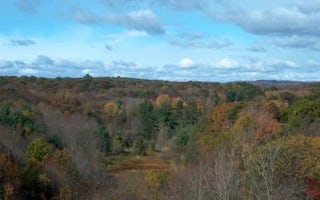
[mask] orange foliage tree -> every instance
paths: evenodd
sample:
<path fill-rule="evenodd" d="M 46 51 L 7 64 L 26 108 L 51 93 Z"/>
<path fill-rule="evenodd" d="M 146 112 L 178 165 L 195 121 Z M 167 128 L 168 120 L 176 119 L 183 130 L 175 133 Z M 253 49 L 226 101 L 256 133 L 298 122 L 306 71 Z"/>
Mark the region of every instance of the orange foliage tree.
<path fill-rule="evenodd" d="M 103 109 L 107 116 L 110 117 L 114 117 L 118 115 L 119 111 L 119 106 L 113 101 L 109 101 L 108 103 L 103 106 Z"/>
<path fill-rule="evenodd" d="M 21 171 L 18 167 L 18 166 L 13 163 L 5 153 L 0 153 L 0 199 L 15 199 L 15 196 L 18 195 L 21 185 Z"/>
<path fill-rule="evenodd" d="M 230 113 L 231 110 L 238 105 L 240 104 L 238 103 L 232 102 L 234 103 L 227 103 L 221 104 L 215 107 L 212 112 L 208 116 L 206 124 L 208 124 L 206 131 L 207 132 L 211 134 L 217 134 L 222 131 L 231 128 L 232 124 L 232 122 L 229 118 L 228 113 Z"/>
<path fill-rule="evenodd" d="M 63 94 L 58 94 L 53 97 L 50 103 L 50 105 L 54 108 L 56 108 L 63 112 L 65 114 L 71 114 L 81 109 L 81 103 L 77 95 L 67 92 Z"/>
<path fill-rule="evenodd" d="M 158 96 L 155 101 L 155 105 L 158 106 L 159 106 L 165 103 L 171 103 L 171 97 L 170 99 L 169 95 L 165 94 L 162 94 L 158 95 Z"/>

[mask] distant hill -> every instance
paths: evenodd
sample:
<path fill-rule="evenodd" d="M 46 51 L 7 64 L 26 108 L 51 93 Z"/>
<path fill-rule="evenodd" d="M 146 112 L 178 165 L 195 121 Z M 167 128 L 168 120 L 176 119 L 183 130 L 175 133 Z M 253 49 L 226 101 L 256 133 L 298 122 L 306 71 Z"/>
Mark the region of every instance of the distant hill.
<path fill-rule="evenodd" d="M 318 83 L 316 82 L 310 82 L 292 81 L 288 81 L 270 80 L 258 80 L 256 81 L 251 81 L 247 82 L 258 86 L 259 86 L 267 88 L 272 87 L 284 87 L 291 86 L 308 85 L 312 85 Z"/>

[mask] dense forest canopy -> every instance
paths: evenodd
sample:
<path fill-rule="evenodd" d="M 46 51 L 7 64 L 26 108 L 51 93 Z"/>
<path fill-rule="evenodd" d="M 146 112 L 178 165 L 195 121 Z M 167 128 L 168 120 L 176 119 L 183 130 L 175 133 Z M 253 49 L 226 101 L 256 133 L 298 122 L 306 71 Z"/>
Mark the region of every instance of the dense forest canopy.
<path fill-rule="evenodd" d="M 119 78 L 94 78 L 88 75 L 81 78 L 0 77 L 0 199 L 191 199 L 320 199 L 320 83 L 315 83 L 263 81 L 222 83 L 198 82 L 174 82 Z"/>

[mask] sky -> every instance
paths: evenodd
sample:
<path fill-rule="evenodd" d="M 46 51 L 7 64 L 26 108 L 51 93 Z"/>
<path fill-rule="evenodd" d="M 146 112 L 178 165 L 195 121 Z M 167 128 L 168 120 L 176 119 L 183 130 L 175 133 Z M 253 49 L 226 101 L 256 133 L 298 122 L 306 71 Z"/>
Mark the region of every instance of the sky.
<path fill-rule="evenodd" d="M 132 77 L 136 78 L 178 81 L 202 81 L 223 82 L 234 81 L 273 80 L 320 81 L 320 0 L 279 0 L 275 1 L 265 0 L 182 0 L 0 0 L 0 76 L 32 76 L 53 78 L 58 77 L 82 77 L 88 74 L 95 77 Z"/>

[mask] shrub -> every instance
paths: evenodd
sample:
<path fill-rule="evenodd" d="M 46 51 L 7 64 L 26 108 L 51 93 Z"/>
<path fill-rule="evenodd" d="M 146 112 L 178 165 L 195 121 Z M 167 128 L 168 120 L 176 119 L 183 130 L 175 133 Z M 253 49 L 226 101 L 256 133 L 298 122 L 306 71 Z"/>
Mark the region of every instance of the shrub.
<path fill-rule="evenodd" d="M 61 188 L 60 188 L 59 192 L 59 196 L 58 199 L 61 200 L 71 200 L 73 199 L 72 190 L 69 188 L 71 187 L 65 186 Z"/>
<path fill-rule="evenodd" d="M 147 173 L 145 181 L 146 183 L 147 188 L 152 192 L 157 193 L 166 186 L 167 182 L 167 173 L 163 171 L 156 171 L 152 170 Z"/>
<path fill-rule="evenodd" d="M 180 149 L 186 147 L 189 143 L 192 136 L 193 131 L 194 127 L 190 125 L 189 126 L 183 127 L 178 128 L 176 134 L 172 137 L 171 142 L 171 147 L 175 150 Z"/>
<path fill-rule="evenodd" d="M 112 146 L 112 140 L 107 129 L 103 126 L 100 126 L 95 132 L 97 135 L 99 139 L 98 141 L 100 145 L 100 151 L 104 153 L 108 153 L 111 152 Z"/>
<path fill-rule="evenodd" d="M 26 153 L 25 152 L 26 160 L 30 163 L 43 163 L 45 159 L 48 155 L 48 151 L 47 144 L 43 138 L 36 138 L 27 146 Z"/>
<path fill-rule="evenodd" d="M 63 149 L 63 143 L 61 139 L 58 135 L 54 134 L 50 135 L 47 137 L 47 142 L 53 144 L 56 148 L 61 149 Z"/>
<path fill-rule="evenodd" d="M 137 155 L 146 155 L 146 146 L 142 137 L 139 138 L 134 142 L 133 147 L 133 153 Z"/>

